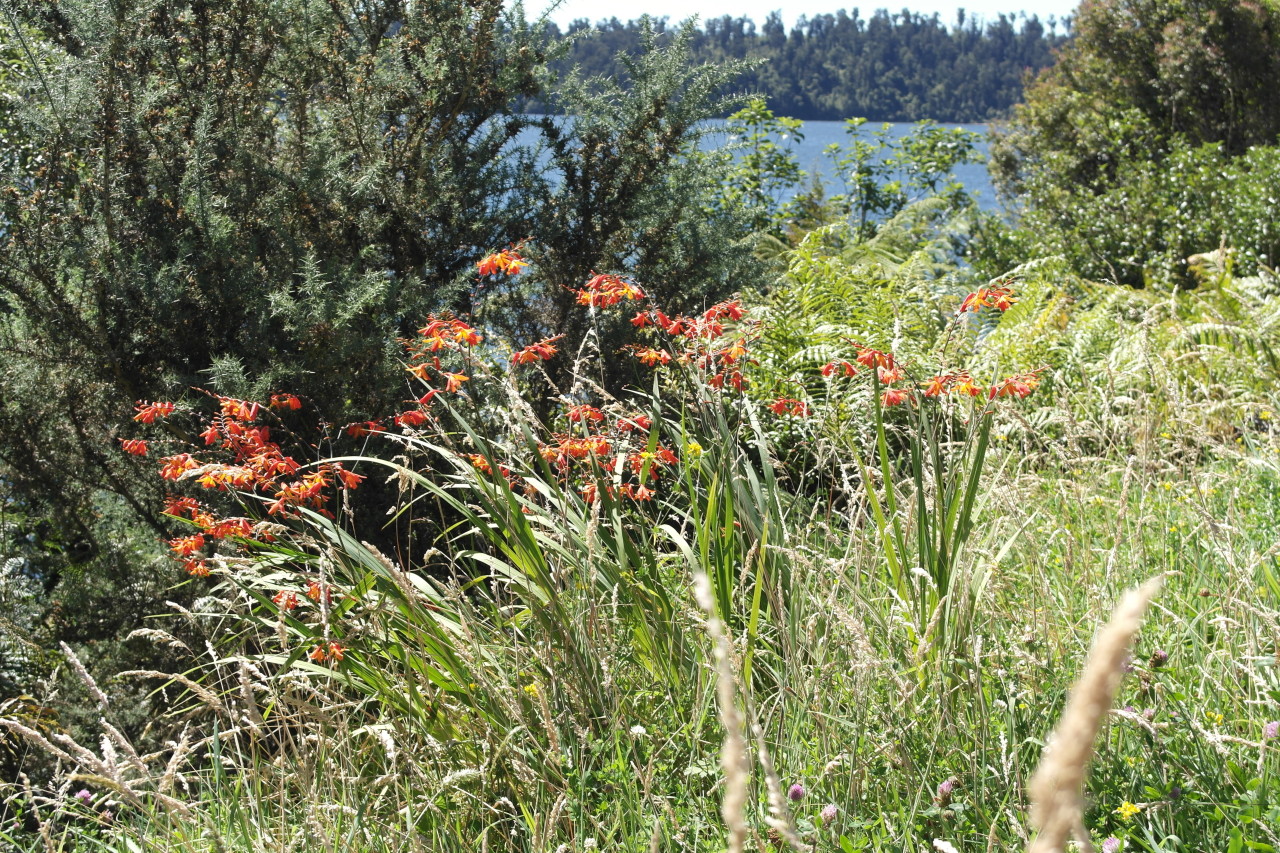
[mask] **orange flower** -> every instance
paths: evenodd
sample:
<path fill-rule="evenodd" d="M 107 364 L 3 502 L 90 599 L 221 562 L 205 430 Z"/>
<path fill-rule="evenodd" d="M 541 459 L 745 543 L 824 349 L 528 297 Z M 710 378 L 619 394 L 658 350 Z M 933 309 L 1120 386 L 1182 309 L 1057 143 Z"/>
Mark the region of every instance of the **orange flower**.
<path fill-rule="evenodd" d="M 879 367 L 877 371 L 879 380 L 883 384 L 892 384 L 903 379 L 904 375 L 901 368 L 894 366 L 888 367 Z"/>
<path fill-rule="evenodd" d="M 296 593 L 285 590 L 281 590 L 272 596 L 272 602 L 276 604 L 281 610 L 288 611 L 295 609 L 300 605 L 300 601 Z"/>
<path fill-rule="evenodd" d="M 546 361 L 553 357 L 558 351 L 554 343 L 564 337 L 563 333 L 534 343 L 516 352 L 511 360 L 516 364 L 525 364 L 540 360 Z"/>
<path fill-rule="evenodd" d="M 933 376 L 924 386 L 924 396 L 929 397 L 935 397 L 945 395 L 948 391 L 949 384 L 952 378 L 949 374 Z"/>
<path fill-rule="evenodd" d="M 183 566 L 184 570 L 191 576 L 196 577 L 207 577 L 211 574 L 211 570 L 207 563 L 203 560 L 185 560 Z"/>
<path fill-rule="evenodd" d="M 824 377 L 830 377 L 838 373 L 842 373 L 846 378 L 855 376 L 857 372 L 855 367 L 848 361 L 841 360 L 830 362 L 823 366 L 821 372 Z"/>
<path fill-rule="evenodd" d="M 124 451 L 132 455 L 141 456 L 147 455 L 148 449 L 147 441 L 140 439 L 120 439 Z"/>
<path fill-rule="evenodd" d="M 159 402 L 149 403 L 145 401 L 140 401 L 135 404 L 136 413 L 134 420 L 147 424 L 151 424 L 158 418 L 164 418 L 172 414 L 176 407 L 173 402 Z"/>
<path fill-rule="evenodd" d="M 634 346 L 633 350 L 638 360 L 643 364 L 649 366 L 665 365 L 670 362 L 671 357 L 667 352 L 647 347 Z"/>
<path fill-rule="evenodd" d="M 196 534 L 186 537 L 180 537 L 169 540 L 168 544 L 175 554 L 182 557 L 190 557 L 202 548 L 207 543 L 203 534 Z"/>
<path fill-rule="evenodd" d="M 528 265 L 528 261 L 519 254 L 518 247 L 512 248 L 488 255 L 477 263 L 478 273 L 483 276 L 502 274 L 514 275 L 519 274 L 522 269 Z"/>
<path fill-rule="evenodd" d="M 911 399 L 911 391 L 903 389 L 889 389 L 882 393 L 882 404 L 887 407 L 897 406 L 907 402 Z"/>
<path fill-rule="evenodd" d="M 452 393 L 460 390 L 464 382 L 469 381 L 469 377 L 460 373 L 452 373 L 441 371 L 441 376 L 446 379 L 446 392 Z"/>
<path fill-rule="evenodd" d="M 616 275 L 608 274 L 596 274 L 588 281 L 582 290 L 577 290 L 577 304 L 594 307 L 609 307 L 624 299 L 633 300 L 644 298 L 645 294 L 637 285 Z"/>
<path fill-rule="evenodd" d="M 964 372 L 953 375 L 954 383 L 951 389 L 957 394 L 966 394 L 973 397 L 980 396 L 984 391 L 984 389 L 975 384 L 971 376 L 967 372 Z"/>
<path fill-rule="evenodd" d="M 566 412 L 566 416 L 569 421 L 577 423 L 579 422 L 584 423 L 589 422 L 598 423 L 604 420 L 605 416 L 603 412 L 592 406 L 583 404 L 572 407 Z"/>
<path fill-rule="evenodd" d="M 177 454 L 177 455 L 161 459 L 163 466 L 161 470 L 161 477 L 165 479 L 176 480 L 184 473 L 200 466 L 189 454 Z"/>
<path fill-rule="evenodd" d="M 980 288 L 976 291 L 967 295 L 959 308 L 959 313 L 976 312 L 984 307 L 992 307 L 1002 312 L 1007 310 L 1017 301 L 1012 298 L 1012 289 L 1005 287 L 995 287 L 991 288 Z"/>
<path fill-rule="evenodd" d="M 401 426 L 417 427 L 429 420 L 430 416 L 419 410 L 408 410 L 395 416 L 393 420 L 396 425 Z"/>
<path fill-rule="evenodd" d="M 251 402 L 224 397 L 219 397 L 222 413 L 227 416 L 246 423 L 256 419 L 260 408 L 259 403 Z"/>
<path fill-rule="evenodd" d="M 356 438 L 362 437 L 374 433 L 381 433 L 385 431 L 380 422 L 371 420 L 360 423 L 351 424 L 345 427 L 346 433 L 350 436 Z"/>
<path fill-rule="evenodd" d="M 1039 373 L 1047 368 L 1042 367 L 1026 373 L 1009 377 L 990 389 L 989 400 L 998 397 L 1015 396 L 1021 399 L 1027 397 L 1038 385 L 1040 380 Z"/>
<path fill-rule="evenodd" d="M 718 353 L 721 362 L 725 364 L 733 364 L 744 357 L 748 352 L 745 339 L 738 339 L 736 342 Z"/>
<path fill-rule="evenodd" d="M 295 396 L 291 394 L 273 394 L 270 398 L 270 407 L 284 409 L 297 410 L 302 407 L 301 401 Z"/>

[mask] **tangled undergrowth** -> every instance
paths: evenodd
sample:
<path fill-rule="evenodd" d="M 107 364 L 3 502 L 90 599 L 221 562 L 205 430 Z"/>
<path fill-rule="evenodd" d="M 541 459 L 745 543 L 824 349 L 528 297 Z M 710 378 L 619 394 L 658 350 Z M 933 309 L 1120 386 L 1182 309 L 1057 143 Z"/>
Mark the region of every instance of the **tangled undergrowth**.
<path fill-rule="evenodd" d="M 1185 323 L 1194 294 L 1148 301 L 1131 315 L 1141 338 L 1100 330 L 1090 351 L 1079 328 L 1124 315 L 1113 297 L 1048 284 L 1051 261 L 964 293 L 861 258 L 792 268 L 793 292 L 776 291 L 761 323 L 743 300 L 721 302 L 696 315 L 669 317 L 626 277 L 595 275 L 576 297 L 593 322 L 632 303 L 638 340 L 621 352 L 597 352 L 596 337 L 494 343 L 464 317 L 431 316 L 405 350 L 412 389 L 404 411 L 384 422 L 307 425 L 307 402 L 282 391 L 262 403 L 205 392 L 136 407 L 147 434 L 122 438 L 121 451 L 155 457 L 176 492 L 163 510 L 175 529 L 167 549 L 204 596 L 138 632 L 187 656 L 185 673 L 121 672 L 183 699 L 165 720 L 166 748 L 141 755 L 113 722 L 113 684 L 90 684 L 103 719 L 96 748 L 5 705 L 4 744 L 34 744 L 58 763 L 49 778 L 22 778 L 8 790 L 3 839 L 23 850 L 725 850 L 1009 850 L 1031 841 L 1028 783 L 1094 633 L 1124 589 L 1155 575 L 1165 578 L 1110 707 L 1098 708 L 1101 733 L 1085 793 L 1080 850 L 1270 850 L 1276 841 L 1280 623 L 1280 441 L 1260 382 L 1227 401 L 1195 380 L 1232 352 L 1232 323 L 1249 314 L 1246 284 L 1218 281 L 1219 324 Z M 353 509 L 372 482 L 394 487 L 385 524 L 416 534 L 398 552 L 370 545 Z M 869 310 L 839 320 L 808 309 L 780 329 L 779 308 L 870 277 Z M 512 275 L 537 258 L 512 248 L 481 261 L 481 275 Z M 638 378 L 630 390 L 605 388 L 603 361 L 634 359 Z M 1136 347 L 1149 371 L 1115 368 Z M 1254 311 L 1257 346 L 1271 339 Z"/>

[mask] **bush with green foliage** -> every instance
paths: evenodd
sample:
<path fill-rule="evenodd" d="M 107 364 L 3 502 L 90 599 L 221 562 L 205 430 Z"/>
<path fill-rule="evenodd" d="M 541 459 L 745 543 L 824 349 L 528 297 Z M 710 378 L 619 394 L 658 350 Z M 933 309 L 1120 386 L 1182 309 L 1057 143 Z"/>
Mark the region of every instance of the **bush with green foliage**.
<path fill-rule="evenodd" d="M 178 396 L 198 385 L 241 396 L 262 396 L 287 386 L 333 425 L 397 412 L 405 392 L 398 344 L 430 311 L 451 310 L 531 341 L 570 313 L 561 282 L 584 279 L 593 268 L 634 272 L 671 289 L 672 304 L 697 304 L 710 295 L 751 284 L 751 260 L 730 248 L 745 228 L 733 210 L 707 217 L 703 197 L 719 176 L 682 160 L 704 121 L 728 103 L 719 95 L 736 69 L 690 66 L 687 37 L 646 47 L 629 61 L 629 87 L 568 81 L 551 93 L 545 32 L 505 13 L 499 0 L 442 3 L 248 0 L 211 4 L 189 0 L 60 0 L 6 7 L 0 252 L 7 259 L 0 272 L 0 476 L 26 521 L 17 534 L 44 529 L 36 571 L 50 588 L 44 604 L 76 600 L 46 637 L 78 643 L 123 637 L 166 598 L 150 568 L 165 530 L 151 511 L 163 492 L 118 445 L 127 423 L 118 401 Z M 512 292 L 479 290 L 472 265 L 477 247 L 519 242 L 537 232 L 538 271 Z M 552 95 L 576 120 L 526 116 L 514 110 L 521 97 Z M 390 549 L 401 534 L 374 528 L 370 535 Z M 626 324 L 601 332 L 621 344 Z M 7 558 L 19 545 L 0 543 Z"/>
<path fill-rule="evenodd" d="M 1274 262 L 1279 240 L 1274 225 L 1280 205 L 1274 192 L 1280 122 L 1280 7 L 1259 1 L 1194 3 L 1177 0 L 1105 0 L 1084 5 L 1076 19 L 1076 38 L 1026 92 L 1008 127 L 997 133 L 992 146 L 992 174 L 1000 190 L 1019 209 L 1019 222 L 1033 254 L 1063 254 L 1082 274 L 1135 286 L 1187 284 L 1186 258 L 1225 245 L 1238 250 L 1237 268 L 1248 274 Z M 1026 258 L 1025 254 L 1002 257 L 1006 267 Z"/>

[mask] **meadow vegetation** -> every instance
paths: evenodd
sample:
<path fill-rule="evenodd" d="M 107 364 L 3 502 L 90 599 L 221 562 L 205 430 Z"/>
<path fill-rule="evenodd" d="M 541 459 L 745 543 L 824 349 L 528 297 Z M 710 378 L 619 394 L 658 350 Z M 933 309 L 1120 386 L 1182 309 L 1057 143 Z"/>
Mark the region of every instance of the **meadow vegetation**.
<path fill-rule="evenodd" d="M 1185 155 L 1225 157 L 1239 216 L 1204 207 L 1195 224 L 1215 238 L 1189 266 L 1169 265 L 1177 248 L 1144 249 L 1140 287 L 1125 286 L 1068 249 L 1047 197 L 1032 193 L 1010 221 L 982 215 L 949 171 L 973 155 L 967 135 L 924 125 L 898 149 L 851 122 L 851 143 L 834 153 L 843 187 L 805 192 L 783 135 L 801 128 L 752 102 L 731 118 L 745 144 L 738 156 L 694 150 L 699 118 L 722 107 L 723 69 L 694 69 L 656 41 L 627 62 L 638 86 L 570 81 L 583 117 L 572 126 L 546 120 L 542 156 L 475 163 L 529 118 L 502 112 L 522 87 L 547 85 L 530 53 L 542 42 L 493 7 L 474 3 L 450 31 L 489 48 L 502 98 L 478 82 L 483 106 L 359 132 L 350 92 L 312 80 L 305 123 L 287 90 L 268 87 L 275 129 L 255 135 L 260 150 L 232 159 L 234 132 L 206 114 L 189 143 L 232 146 L 217 159 L 193 153 L 165 179 L 160 166 L 185 137 L 156 131 L 187 114 L 150 103 L 130 144 L 176 147 L 104 153 L 56 122 L 59 104 L 91 101 L 95 33 L 119 53 L 113 116 L 150 88 L 120 84 L 165 42 L 147 26 L 230 39 L 250 4 L 138 3 L 128 36 L 104 17 L 10 19 L 17 45 L 5 84 L 36 90 L 61 79 L 47 104 L 4 113 L 9 174 L 0 340 L 9 355 L 0 422 L 0 843 L 18 851 L 1270 851 L 1280 845 L 1280 286 L 1266 248 L 1278 209 L 1265 199 L 1274 141 L 1193 149 L 1171 135 L 1170 163 Z M 443 85 L 420 42 L 449 10 L 383 4 L 405 27 L 389 33 L 337 4 L 264 4 L 261 12 L 306 11 L 283 63 L 259 55 L 260 72 L 302 73 L 313 48 L 386 98 L 406 85 Z M 450 154 L 490 188 L 464 223 L 441 161 L 418 160 L 451 139 Z M 440 213 L 407 227 L 378 200 L 416 162 L 421 186 L 400 185 L 397 205 L 417 199 Z M 1051 140 L 1027 116 L 1017 131 L 1024 154 Z M 1144 187 L 1178 175 L 1131 156 L 1123 169 L 1146 170 Z M 79 228 L 89 255 L 41 241 Z M 273 198 L 230 193 L 251 172 Z"/>

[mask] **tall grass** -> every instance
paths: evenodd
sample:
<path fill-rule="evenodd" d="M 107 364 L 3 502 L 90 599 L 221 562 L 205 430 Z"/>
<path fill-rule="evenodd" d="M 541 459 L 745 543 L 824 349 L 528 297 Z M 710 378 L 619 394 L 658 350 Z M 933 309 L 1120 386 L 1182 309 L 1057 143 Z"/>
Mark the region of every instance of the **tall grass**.
<path fill-rule="evenodd" d="M 12 816 L 0 836 L 18 850 L 509 850 L 524 851 L 768 849 L 770 843 L 832 851 L 1015 850 L 1030 841 L 1028 782 L 1093 636 L 1124 588 L 1167 572 L 1167 586 L 1142 629 L 1113 708 L 1099 706 L 1101 729 L 1081 809 L 1087 839 L 1135 850 L 1230 850 L 1275 845 L 1277 742 L 1265 726 L 1280 716 L 1275 657 L 1280 644 L 1280 490 L 1269 427 L 1249 432 L 1244 443 L 1199 433 L 1204 453 L 1182 467 L 1145 457 L 1086 455 L 1087 440 L 1046 450 L 1006 429 L 1015 419 L 975 403 L 968 430 L 926 406 L 885 410 L 871 381 L 836 403 L 860 414 L 865 439 L 847 477 L 795 468 L 791 442 L 814 440 L 806 421 L 773 415 L 763 397 L 725 393 L 695 364 L 621 400 L 583 384 L 565 391 L 565 408 L 589 398 L 612 422 L 644 413 L 649 425 L 611 434 L 615 451 L 564 463 L 547 448 L 586 431 L 578 421 L 541 422 L 506 372 L 494 371 L 492 396 L 451 397 L 431 422 L 380 437 L 395 453 L 330 460 L 399 487 L 393 518 L 449 518 L 432 551 L 408 565 L 366 544 L 345 518 L 304 509 L 268 542 L 216 564 L 208 596 L 176 618 L 208 642 L 188 641 L 189 669 L 179 678 L 133 673 L 184 699 L 164 725 L 173 735 L 164 751 L 136 756 L 112 724 L 113 685 L 101 685 L 104 740 L 83 745 L 4 716 L 5 738 L 39 742 L 61 762 L 48 779 L 17 780 L 5 790 Z M 629 498 L 622 486 L 647 483 L 659 447 L 680 457 L 662 468 L 649 501 Z M 837 480 L 844 491 L 834 498 L 810 487 Z M 288 590 L 302 601 L 288 609 L 273 599 Z M 341 658 L 308 656 L 336 642 Z M 160 624 L 147 636 L 168 643 Z"/>

